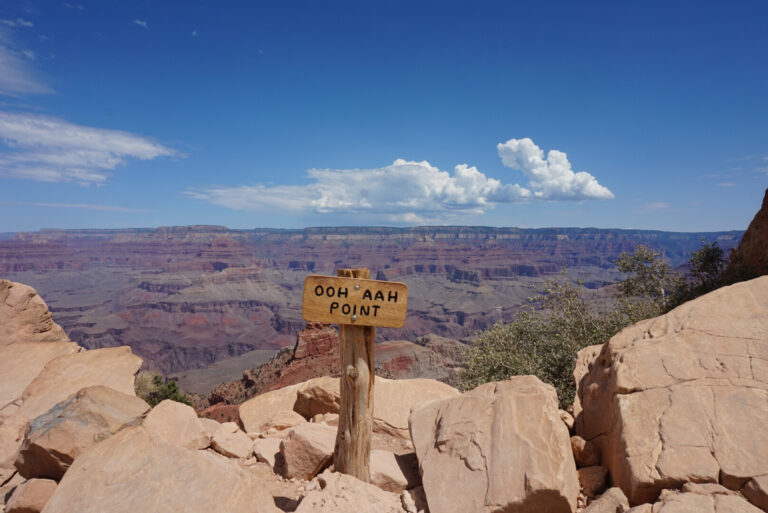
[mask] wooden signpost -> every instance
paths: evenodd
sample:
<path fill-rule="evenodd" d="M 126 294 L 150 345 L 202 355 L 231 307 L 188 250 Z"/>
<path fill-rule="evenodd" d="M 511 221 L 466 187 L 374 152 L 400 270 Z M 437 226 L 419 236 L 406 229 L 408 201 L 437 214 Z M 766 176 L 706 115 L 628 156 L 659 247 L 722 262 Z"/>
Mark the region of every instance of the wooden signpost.
<path fill-rule="evenodd" d="M 402 283 L 371 280 L 369 269 L 341 269 L 337 271 L 338 277 L 311 275 L 305 279 L 302 308 L 303 318 L 309 321 L 339 324 L 340 331 L 341 368 L 340 393 L 340 412 L 334 460 L 335 471 L 352 475 L 365 482 L 370 480 L 370 456 L 372 424 L 374 375 L 374 350 L 375 326 L 386 327 L 402 327 L 405 321 L 407 306 L 407 286 Z"/>

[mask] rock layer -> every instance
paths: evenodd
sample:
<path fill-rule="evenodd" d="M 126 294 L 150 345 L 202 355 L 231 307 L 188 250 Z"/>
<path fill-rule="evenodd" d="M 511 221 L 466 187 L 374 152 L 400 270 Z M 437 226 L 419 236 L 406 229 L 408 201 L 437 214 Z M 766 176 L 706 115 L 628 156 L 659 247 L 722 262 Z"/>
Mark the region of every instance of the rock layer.
<path fill-rule="evenodd" d="M 731 489 L 739 489 L 753 477 L 768 474 L 768 276 L 717 290 L 683 305 L 660 317 L 639 323 L 623 330 L 604 345 L 594 361 L 577 359 L 578 396 L 575 406 L 577 434 L 601 447 L 602 464 L 609 468 L 614 484 L 621 487 L 633 504 L 654 501 L 662 488 L 674 488 L 687 481 L 720 483 Z"/>

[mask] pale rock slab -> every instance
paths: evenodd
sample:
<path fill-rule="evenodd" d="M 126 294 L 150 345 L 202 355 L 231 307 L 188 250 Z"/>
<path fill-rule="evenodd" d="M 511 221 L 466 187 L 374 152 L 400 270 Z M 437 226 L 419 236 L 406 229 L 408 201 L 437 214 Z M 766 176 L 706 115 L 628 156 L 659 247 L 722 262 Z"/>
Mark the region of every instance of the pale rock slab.
<path fill-rule="evenodd" d="M 143 427 L 131 427 L 123 430 L 78 458 L 70 468 L 44 508 L 42 513 L 129 513 L 157 511 L 196 513 L 226 512 L 231 513 L 280 513 L 265 486 L 255 476 L 240 468 L 236 463 L 206 451 L 192 451 L 176 446 L 165 444 L 150 436 Z"/>
<path fill-rule="evenodd" d="M 762 513 L 762 511 L 751 504 L 737 494 L 725 494 L 717 493 L 713 494 L 701 493 L 701 491 L 691 492 L 665 489 L 661 491 L 659 499 L 652 507 L 652 513 L 753 513 Z"/>
<path fill-rule="evenodd" d="M 0 279 L 0 346 L 20 342 L 24 343 L 35 342 L 71 342 L 68 337 L 60 326 L 54 322 L 51 314 L 46 304 L 33 288 L 23 284 Z"/>
<path fill-rule="evenodd" d="M 618 486 L 609 489 L 602 494 L 583 511 L 583 513 L 624 513 L 628 511 L 630 507 L 627 498 Z"/>
<path fill-rule="evenodd" d="M 593 347 L 579 353 L 575 375 L 579 387 L 575 405 L 577 434 L 601 447 L 602 464 L 608 467 L 614 484 L 622 488 L 632 504 L 654 502 L 663 488 L 676 488 L 689 481 L 718 483 L 736 491 L 754 477 L 768 474 L 768 374 L 765 370 L 768 359 L 768 276 L 722 288 L 680 306 L 666 314 L 625 328 L 604 345 L 592 361 Z"/>
<path fill-rule="evenodd" d="M 309 480 L 331 462 L 334 451 L 337 429 L 324 424 L 310 423 L 305 423 L 292 428 L 288 437 L 281 442 L 279 455 L 275 468 L 282 475 L 287 478 L 295 478 Z"/>
<path fill-rule="evenodd" d="M 401 455 L 397 455 L 391 451 L 381 450 L 372 450 L 370 457 L 370 483 L 377 486 L 383 490 L 395 493 L 399 493 L 405 490 L 419 486 L 420 480 L 418 473 L 418 461 L 414 453 L 409 453 Z"/>
<path fill-rule="evenodd" d="M 0 344 L 0 394 L 0 418 L 8 416 L 4 411 L 10 404 L 16 402 L 20 405 L 23 392 L 27 388 L 43 369 L 48 362 L 58 357 L 79 352 L 82 348 L 72 342 L 18 342 L 5 345 Z"/>
<path fill-rule="evenodd" d="M 563 422 L 569 430 L 569 432 L 573 430 L 575 422 L 573 415 L 567 411 L 563 410 L 559 410 L 560 417 Z"/>
<path fill-rule="evenodd" d="M 213 419 L 207 418 L 198 418 L 198 420 L 203 428 L 204 428 L 209 437 L 212 437 L 221 424 L 221 423 Z"/>
<path fill-rule="evenodd" d="M 16 458 L 15 465 L 21 475 L 27 478 L 45 478 L 59 480 L 77 457 L 97 443 L 111 436 L 122 428 L 140 424 L 143 417 L 151 408 L 148 404 L 136 396 L 124 394 L 103 386 L 95 386 L 82 389 L 66 400 L 56 405 L 50 410 L 31 421 L 23 443 Z"/>
<path fill-rule="evenodd" d="M 251 455 L 253 442 L 249 436 L 241 430 L 238 425 L 233 422 L 222 423 L 213 436 L 211 440 L 211 447 L 217 452 L 225 456 L 232 458 L 246 458 Z"/>
<path fill-rule="evenodd" d="M 294 410 L 306 418 L 311 418 L 318 414 L 333 413 L 338 413 L 340 406 L 340 379 L 327 376 L 323 376 L 300 384 L 297 393 L 297 398 Z"/>
<path fill-rule="evenodd" d="M 143 426 L 149 434 L 163 442 L 192 450 L 200 450 L 209 447 L 211 442 L 211 437 L 201 423 L 192 407 L 182 403 L 166 399 L 155 406 L 144 419 Z"/>
<path fill-rule="evenodd" d="M 742 494 L 754 505 L 764 511 L 768 512 L 768 475 L 764 475 L 762 476 L 754 477 L 741 490 Z"/>
<path fill-rule="evenodd" d="M 282 440 L 281 438 L 265 438 L 254 440 L 252 449 L 254 454 L 258 461 L 265 463 L 272 469 L 274 470 L 277 456 L 280 451 L 280 447 Z"/>
<path fill-rule="evenodd" d="M 386 491 L 348 475 L 326 471 L 316 478 L 319 484 L 319 489 L 308 492 L 297 508 L 295 513 L 361 513 L 365 512 L 388 513 L 405 513 L 400 496 Z"/>
<path fill-rule="evenodd" d="M 306 418 L 293 410 L 284 410 L 278 412 L 270 421 L 265 424 L 266 429 L 274 429 L 278 431 L 284 430 L 306 422 L 307 422 Z"/>
<path fill-rule="evenodd" d="M 24 478 L 17 473 L 16 473 L 11 476 L 4 479 L 0 476 L 0 511 L 3 511 L 2 507 L 4 506 L 7 500 L 15 489 L 19 485 L 26 481 Z"/>
<path fill-rule="evenodd" d="M 22 397 L 23 402 L 17 414 L 28 419 L 36 418 L 84 387 L 102 385 L 126 394 L 135 396 L 134 387 L 134 378 L 142 363 L 142 359 L 133 354 L 128 346 L 108 348 L 85 351 L 58 357 L 48 362 L 40 373 L 24 391 Z"/>
<path fill-rule="evenodd" d="M 16 488 L 5 506 L 5 513 L 40 513 L 57 487 L 57 483 L 53 480 L 47 479 L 32 479 L 21 484 Z"/>
<path fill-rule="evenodd" d="M 23 443 L 26 430 L 28 423 L 28 419 L 17 416 L 13 416 L 5 419 L 0 419 L 0 483 L 4 482 L 13 475 L 16 471 L 14 463 L 19 449 Z"/>
<path fill-rule="evenodd" d="M 256 433 L 261 432 L 267 429 L 269 424 L 272 420 L 280 411 L 293 410 L 296 401 L 299 384 L 286 387 L 259 395 L 248 400 L 241 404 L 239 408 L 239 416 L 242 424 L 246 432 L 252 432 Z"/>
<path fill-rule="evenodd" d="M 313 417 L 310 421 L 318 423 L 325 423 L 331 426 L 338 426 L 339 422 L 339 415 L 336 413 L 326 413 L 324 414 L 318 414 Z"/>
<path fill-rule="evenodd" d="M 559 415 L 555 389 L 533 376 L 518 376 L 502 382 L 486 384 L 462 395 L 425 404 L 410 415 L 410 429 L 430 510 L 439 513 L 490 513 L 499 511 L 569 513 L 575 510 L 579 487 L 568 431 Z"/>

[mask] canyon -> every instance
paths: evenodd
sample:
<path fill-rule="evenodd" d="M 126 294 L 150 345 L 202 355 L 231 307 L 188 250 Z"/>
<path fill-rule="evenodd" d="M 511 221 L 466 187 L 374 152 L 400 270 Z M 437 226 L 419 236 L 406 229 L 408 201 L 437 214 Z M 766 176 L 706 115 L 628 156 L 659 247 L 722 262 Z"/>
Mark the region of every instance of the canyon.
<path fill-rule="evenodd" d="M 408 317 L 404 328 L 378 328 L 377 341 L 416 340 L 430 333 L 468 343 L 475 332 L 500 321 L 509 321 L 543 281 L 566 267 L 570 278 L 579 280 L 597 302 L 607 296 L 612 284 L 621 278 L 614 266 L 615 258 L 642 243 L 660 251 L 673 266 L 682 266 L 703 241 L 716 241 L 727 253 L 740 242 L 742 231 L 696 233 L 580 228 L 534 229 L 471 227 L 251 229 L 235 230 L 217 226 L 183 226 L 152 229 L 52 230 L 6 234 L 0 239 L 0 277 L 34 286 L 49 305 L 54 319 L 74 341 L 88 349 L 126 345 L 143 358 L 145 367 L 167 374 L 216 366 L 222 381 L 239 378 L 244 370 L 255 367 L 283 347 L 292 346 L 306 323 L 301 316 L 302 281 L 309 274 L 333 275 L 338 268 L 369 267 L 374 279 L 406 282 L 409 288 Z"/>

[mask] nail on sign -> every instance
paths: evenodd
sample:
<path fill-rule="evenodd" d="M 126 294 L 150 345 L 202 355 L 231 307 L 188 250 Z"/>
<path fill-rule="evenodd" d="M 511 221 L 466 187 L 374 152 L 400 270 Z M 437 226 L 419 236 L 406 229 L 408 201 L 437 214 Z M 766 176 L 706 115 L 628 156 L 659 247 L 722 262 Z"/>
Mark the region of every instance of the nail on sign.
<path fill-rule="evenodd" d="M 407 305 L 407 287 L 404 283 L 351 278 L 310 275 L 304 281 L 302 312 L 304 319 L 308 321 L 366 326 L 391 327 L 401 327 L 405 324 Z"/>

